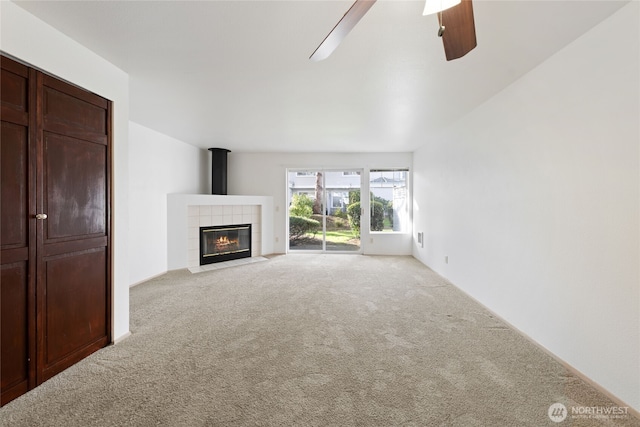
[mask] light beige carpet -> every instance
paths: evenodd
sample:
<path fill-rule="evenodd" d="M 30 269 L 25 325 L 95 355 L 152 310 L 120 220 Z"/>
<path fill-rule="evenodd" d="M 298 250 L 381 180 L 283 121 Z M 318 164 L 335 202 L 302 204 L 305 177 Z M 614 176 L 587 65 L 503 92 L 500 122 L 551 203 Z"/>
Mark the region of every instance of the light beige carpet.
<path fill-rule="evenodd" d="M 551 404 L 610 407 L 615 405 L 413 258 L 329 254 L 325 255 L 298 254 L 275 257 L 265 262 L 197 274 L 181 271 L 169 273 L 131 289 L 131 337 L 119 344 L 105 348 L 1 409 L 1 426 L 477 426 L 639 426 L 638 420 L 630 417 L 613 420 L 567 419 L 561 423 L 552 422 L 547 413 Z"/>

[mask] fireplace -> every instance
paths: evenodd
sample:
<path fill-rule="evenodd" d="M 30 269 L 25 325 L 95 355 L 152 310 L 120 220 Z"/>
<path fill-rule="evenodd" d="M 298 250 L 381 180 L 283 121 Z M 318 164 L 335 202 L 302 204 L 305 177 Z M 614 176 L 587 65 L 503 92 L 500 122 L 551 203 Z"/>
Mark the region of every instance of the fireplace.
<path fill-rule="evenodd" d="M 211 226 L 205 227 L 200 227 L 200 265 L 209 264 L 243 258 L 251 257 L 251 224 L 241 224 L 239 225 Z"/>

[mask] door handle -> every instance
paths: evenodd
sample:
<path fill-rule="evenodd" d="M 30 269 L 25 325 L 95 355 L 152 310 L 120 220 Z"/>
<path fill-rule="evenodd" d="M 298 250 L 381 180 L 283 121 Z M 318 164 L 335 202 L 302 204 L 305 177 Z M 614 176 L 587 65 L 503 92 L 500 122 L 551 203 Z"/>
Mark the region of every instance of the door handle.
<path fill-rule="evenodd" d="M 41 220 L 47 219 L 47 214 L 41 213 L 37 214 L 35 216 L 36 219 Z"/>

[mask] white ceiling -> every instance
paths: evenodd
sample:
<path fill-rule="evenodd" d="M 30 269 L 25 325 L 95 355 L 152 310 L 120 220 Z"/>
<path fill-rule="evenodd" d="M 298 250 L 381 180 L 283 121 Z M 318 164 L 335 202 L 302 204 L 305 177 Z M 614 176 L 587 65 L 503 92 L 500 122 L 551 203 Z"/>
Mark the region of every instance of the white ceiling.
<path fill-rule="evenodd" d="M 130 74 L 130 118 L 135 122 L 199 147 L 223 147 L 236 151 L 318 151 L 359 152 L 412 151 L 427 142 L 430 135 L 453 123 L 624 5 L 627 1 L 516 1 L 473 1 L 479 47 L 461 59 L 446 63 L 435 16 L 422 17 L 423 1 L 378 1 L 332 55 L 323 62 L 309 62 L 308 57 L 353 2 L 349 1 L 233 1 L 20 1 L 16 3 Z"/>

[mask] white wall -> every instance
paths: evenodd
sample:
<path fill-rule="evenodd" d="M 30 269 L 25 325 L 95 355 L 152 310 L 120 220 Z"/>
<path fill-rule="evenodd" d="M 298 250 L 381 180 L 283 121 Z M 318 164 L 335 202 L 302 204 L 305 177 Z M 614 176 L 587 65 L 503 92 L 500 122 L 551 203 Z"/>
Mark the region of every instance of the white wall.
<path fill-rule="evenodd" d="M 635 409 L 640 410 L 640 261 L 639 74 L 639 3 L 632 2 L 414 153 L 414 232 L 425 231 L 426 243 L 423 249 L 414 246 L 414 256 L 447 278 L 516 327 Z"/>
<path fill-rule="evenodd" d="M 128 75 L 116 67 L 11 2 L 0 1 L 0 50 L 27 63 L 113 101 L 113 190 L 114 194 L 113 207 L 114 226 L 113 231 L 113 338 L 117 339 L 129 333 L 129 291 L 128 218 L 129 214 L 128 179 L 129 163 L 128 142 L 129 91 Z"/>
<path fill-rule="evenodd" d="M 130 121 L 129 127 L 130 155 L 129 183 L 130 187 L 130 224 L 129 243 L 130 269 L 129 284 L 135 284 L 167 271 L 167 194 L 172 193 L 195 194 L 206 193 L 209 185 L 208 151 L 200 149 Z"/>
<path fill-rule="evenodd" d="M 366 170 L 373 168 L 399 168 L 412 166 L 412 153 L 406 153 L 255 153 L 231 152 L 228 156 L 228 193 L 242 195 L 266 195 L 274 197 L 274 252 L 285 253 L 288 238 L 286 225 L 287 201 L 287 184 L 286 169 L 291 168 L 314 168 L 318 169 L 347 168 L 362 168 Z M 411 254 L 411 235 L 387 234 L 368 234 L 368 227 L 362 227 L 362 245 L 364 254 Z"/>

